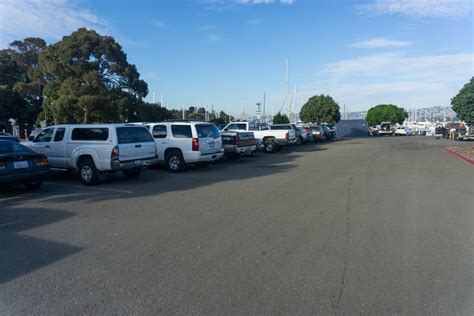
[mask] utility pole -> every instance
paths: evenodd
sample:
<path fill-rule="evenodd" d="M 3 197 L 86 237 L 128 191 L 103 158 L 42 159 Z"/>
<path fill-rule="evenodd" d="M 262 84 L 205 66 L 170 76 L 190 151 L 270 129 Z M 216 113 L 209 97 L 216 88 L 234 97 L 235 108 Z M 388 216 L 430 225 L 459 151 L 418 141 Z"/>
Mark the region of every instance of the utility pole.
<path fill-rule="evenodd" d="M 183 101 L 182 103 L 182 118 L 184 121 L 185 117 L 185 109 Z"/>
<path fill-rule="evenodd" d="M 160 106 L 163 107 L 163 94 L 161 91 L 160 102 Z"/>
<path fill-rule="evenodd" d="M 263 99 L 263 120 L 266 124 L 266 119 L 265 114 L 266 116 L 265 109 L 265 92 L 264 90 Z"/>
<path fill-rule="evenodd" d="M 288 101 L 289 89 L 289 59 L 290 58 L 286 57 L 286 94 L 285 99 L 286 103 Z M 291 105 L 288 105 L 287 113 L 289 117 L 290 115 L 291 117 L 291 112 L 290 114 L 291 108 L 290 110 Z"/>
<path fill-rule="evenodd" d="M 296 97 L 296 86 L 295 84 L 294 91 L 294 92 L 292 100 L 290 104 L 289 116 L 288 116 L 291 123 L 295 123 L 294 111 L 295 107 Z"/>

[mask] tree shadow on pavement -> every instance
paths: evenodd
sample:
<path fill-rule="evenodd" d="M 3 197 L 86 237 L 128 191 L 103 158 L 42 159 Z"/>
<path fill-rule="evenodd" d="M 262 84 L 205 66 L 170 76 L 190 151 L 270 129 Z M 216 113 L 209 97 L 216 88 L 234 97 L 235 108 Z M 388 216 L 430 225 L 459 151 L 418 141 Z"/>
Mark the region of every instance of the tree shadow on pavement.
<path fill-rule="evenodd" d="M 2 284 L 46 266 L 61 259 L 76 253 L 82 250 L 82 248 L 63 243 L 31 237 L 26 234 L 20 234 L 20 232 L 57 222 L 68 218 L 74 216 L 74 213 L 58 210 L 38 208 L 13 208 L 0 204 L 0 284 Z"/>
<path fill-rule="evenodd" d="M 12 204 L 18 201 L 33 200 L 40 202 L 65 203 L 73 201 L 92 202 L 99 202 L 116 199 L 123 199 L 129 197 L 137 197 L 154 196 L 168 192 L 188 190 L 198 187 L 203 187 L 226 181 L 246 180 L 257 177 L 264 177 L 279 173 L 286 173 L 299 166 L 295 161 L 306 153 L 327 150 L 327 146 L 323 147 L 318 144 L 308 144 L 301 146 L 292 146 L 285 148 L 278 152 L 271 154 L 259 152 L 251 156 L 245 156 L 236 161 L 226 159 L 212 164 L 208 167 L 201 168 L 190 165 L 181 173 L 170 173 L 162 166 L 148 169 L 137 179 L 128 179 L 120 172 L 109 175 L 104 183 L 93 187 L 86 187 L 81 184 L 77 172 L 55 173 L 52 178 L 47 181 L 41 189 L 33 193 L 22 194 L 22 190 L 16 189 L 2 190 L 0 198 L 8 197 L 7 203 Z"/>

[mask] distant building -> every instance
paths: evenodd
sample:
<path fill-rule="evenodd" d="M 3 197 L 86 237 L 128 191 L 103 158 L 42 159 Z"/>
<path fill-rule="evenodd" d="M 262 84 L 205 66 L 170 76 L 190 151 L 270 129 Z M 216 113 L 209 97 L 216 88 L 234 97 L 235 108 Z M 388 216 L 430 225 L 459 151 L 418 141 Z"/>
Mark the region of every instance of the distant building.
<path fill-rule="evenodd" d="M 352 120 L 341 120 L 336 124 L 337 134 L 340 137 L 354 138 L 357 137 L 367 137 L 369 133 L 368 126 L 367 122 L 362 119 L 356 119 Z"/>

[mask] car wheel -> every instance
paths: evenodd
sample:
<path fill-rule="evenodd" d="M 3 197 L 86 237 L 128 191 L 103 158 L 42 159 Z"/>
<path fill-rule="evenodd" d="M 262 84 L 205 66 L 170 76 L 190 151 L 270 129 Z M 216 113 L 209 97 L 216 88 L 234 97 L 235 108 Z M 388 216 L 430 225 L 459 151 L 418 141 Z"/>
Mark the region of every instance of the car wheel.
<path fill-rule="evenodd" d="M 99 183 L 99 172 L 96 167 L 94 163 L 91 159 L 85 159 L 80 162 L 79 167 L 79 173 L 81 181 L 84 185 L 89 186 Z"/>
<path fill-rule="evenodd" d="M 139 169 L 134 169 L 130 170 L 125 170 L 123 171 L 124 175 L 128 178 L 136 178 L 140 176 L 141 172 L 141 170 Z"/>
<path fill-rule="evenodd" d="M 172 151 L 167 154 L 167 155 L 165 160 L 167 169 L 171 172 L 179 172 L 183 170 L 184 170 L 185 164 L 182 154 L 178 151 Z"/>
<path fill-rule="evenodd" d="M 265 152 L 270 153 L 274 153 L 277 149 L 277 145 L 273 142 L 271 141 L 269 141 L 265 143 L 264 148 Z"/>
<path fill-rule="evenodd" d="M 303 144 L 302 143 L 302 141 L 301 137 L 298 137 L 296 140 L 296 144 L 299 145 Z"/>
<path fill-rule="evenodd" d="M 42 181 L 35 181 L 27 183 L 26 182 L 25 187 L 29 190 L 35 190 L 41 187 L 42 185 Z"/>

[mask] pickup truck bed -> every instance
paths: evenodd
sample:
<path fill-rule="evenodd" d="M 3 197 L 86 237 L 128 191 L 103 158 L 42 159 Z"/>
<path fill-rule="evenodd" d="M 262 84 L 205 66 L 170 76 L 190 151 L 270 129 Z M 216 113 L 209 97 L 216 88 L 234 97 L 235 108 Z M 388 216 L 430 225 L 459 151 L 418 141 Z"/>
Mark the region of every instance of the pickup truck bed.
<path fill-rule="evenodd" d="M 221 132 L 222 140 L 222 145 L 224 149 L 225 155 L 230 158 L 237 159 L 243 154 L 247 155 L 251 155 L 256 149 L 256 142 L 255 137 L 253 132 L 228 131 L 228 132 Z"/>

